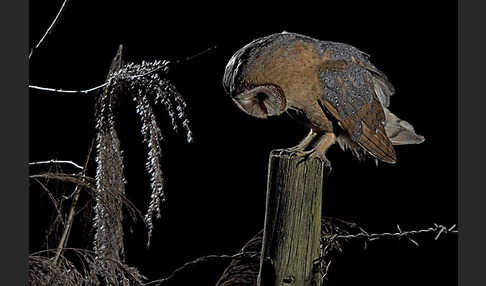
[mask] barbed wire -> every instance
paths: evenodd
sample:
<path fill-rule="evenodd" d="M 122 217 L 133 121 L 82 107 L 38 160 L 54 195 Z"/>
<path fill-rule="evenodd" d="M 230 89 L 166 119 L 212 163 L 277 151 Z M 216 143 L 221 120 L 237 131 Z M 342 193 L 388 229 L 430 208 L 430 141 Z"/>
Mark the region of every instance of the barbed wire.
<path fill-rule="evenodd" d="M 355 234 L 331 234 L 323 237 L 322 240 L 326 246 L 321 251 L 321 257 L 315 261 L 315 265 L 320 265 L 321 279 L 327 279 L 330 267 L 332 261 L 329 250 L 337 243 L 341 241 L 351 241 L 356 240 L 375 241 L 385 239 L 397 239 L 406 238 L 412 241 L 415 246 L 421 246 L 411 237 L 422 234 L 435 233 L 434 241 L 438 239 L 443 235 L 447 234 L 458 233 L 457 226 L 456 224 L 449 227 L 439 224 L 434 223 L 431 227 L 423 229 L 404 231 L 397 225 L 397 232 L 371 233 L 366 232 L 363 228 L 356 226 L 361 231 Z M 185 263 L 181 266 L 177 268 L 165 278 L 151 281 L 143 285 L 145 286 L 160 285 L 172 279 L 179 273 L 195 265 L 212 261 L 231 260 L 246 257 L 251 258 L 260 257 L 261 253 L 259 252 L 240 252 L 232 255 L 227 255 L 223 254 L 219 255 L 206 255 Z M 339 246 L 340 251 L 342 251 Z"/>
<path fill-rule="evenodd" d="M 321 275 L 321 279 L 326 279 L 328 275 L 329 270 L 332 259 L 328 257 L 331 248 L 340 240 L 350 241 L 353 240 L 364 240 L 365 243 L 384 239 L 400 239 L 405 238 L 413 244 L 418 247 L 421 245 L 411 237 L 422 234 L 435 233 L 434 240 L 438 240 L 442 235 L 453 233 L 458 233 L 457 224 L 447 227 L 441 224 L 434 223 L 431 227 L 423 229 L 403 231 L 397 223 L 397 232 L 369 233 L 359 226 L 360 232 L 355 234 L 334 234 L 326 236 L 322 238 L 325 246 L 321 251 L 321 257 L 316 260 L 316 263 L 320 263 Z"/>
<path fill-rule="evenodd" d="M 372 241 L 385 238 L 406 238 L 410 241 L 416 246 L 420 246 L 416 241 L 411 238 L 411 236 L 427 233 L 437 233 L 433 240 L 437 240 L 442 234 L 454 233 L 458 233 L 457 227 L 456 223 L 449 227 L 435 223 L 431 227 L 424 229 L 416 230 L 402 231 L 401 227 L 397 224 L 397 232 L 392 233 L 388 232 L 380 233 L 367 233 L 364 229 L 360 228 L 362 232 L 355 234 L 341 235 L 337 235 L 334 239 L 365 239 L 369 241 Z"/>

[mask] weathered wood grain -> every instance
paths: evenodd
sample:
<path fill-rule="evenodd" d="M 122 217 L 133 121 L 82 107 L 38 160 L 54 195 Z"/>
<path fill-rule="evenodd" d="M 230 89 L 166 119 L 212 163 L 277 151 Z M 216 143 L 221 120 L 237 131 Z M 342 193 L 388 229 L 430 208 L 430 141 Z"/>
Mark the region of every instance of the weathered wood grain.
<path fill-rule="evenodd" d="M 323 180 L 325 169 L 324 164 L 319 159 L 311 157 L 304 161 L 302 157 L 292 156 L 276 151 L 272 151 L 269 161 L 266 208 L 262 253 L 258 282 L 258 286 L 283 286 L 296 285 L 300 286 L 321 285 L 319 274 L 319 268 L 316 262 L 320 255 L 321 219 Z M 264 258 L 270 258 L 270 263 Z"/>

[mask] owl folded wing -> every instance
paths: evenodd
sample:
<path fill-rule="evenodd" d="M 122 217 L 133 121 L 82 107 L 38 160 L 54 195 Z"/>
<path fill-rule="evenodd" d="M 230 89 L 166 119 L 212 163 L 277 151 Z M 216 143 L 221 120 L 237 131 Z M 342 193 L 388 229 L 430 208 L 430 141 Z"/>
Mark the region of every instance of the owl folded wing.
<path fill-rule="evenodd" d="M 390 163 L 396 163 L 396 155 L 392 143 L 385 133 L 385 114 L 383 109 L 383 105 L 387 106 L 389 97 L 393 91 L 392 85 L 387 85 L 386 78 L 380 76 L 380 72 L 370 64 L 369 66 L 359 62 L 353 57 L 348 60 L 344 59 L 334 59 L 324 58 L 319 76 L 323 88 L 323 92 L 321 106 L 327 110 L 324 111 L 336 119 L 338 124 L 349 138 L 360 146 L 373 156 L 382 161 Z"/>

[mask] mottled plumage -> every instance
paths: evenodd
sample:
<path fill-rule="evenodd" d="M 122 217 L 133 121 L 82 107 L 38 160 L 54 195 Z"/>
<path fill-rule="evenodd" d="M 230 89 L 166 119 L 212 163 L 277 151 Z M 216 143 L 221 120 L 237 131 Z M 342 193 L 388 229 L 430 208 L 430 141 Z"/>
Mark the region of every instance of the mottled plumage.
<path fill-rule="evenodd" d="M 318 40 L 298 34 L 284 32 L 257 39 L 240 49 L 229 61 L 224 74 L 223 83 L 225 90 L 242 110 L 251 115 L 260 118 L 279 115 L 285 112 L 311 129 L 309 134 L 299 145 L 285 150 L 303 156 L 317 156 L 328 163 L 325 153 L 329 147 L 337 141 L 343 150 L 349 149 L 359 158 L 364 152 L 384 162 L 396 163 L 396 155 L 392 145 L 415 144 L 425 141 L 422 136 L 415 134 L 413 127 L 406 121 L 401 120 L 389 111 L 390 97 L 394 92 L 394 88 L 385 75 L 370 62 L 368 55 L 349 45 L 345 44 Z"/>

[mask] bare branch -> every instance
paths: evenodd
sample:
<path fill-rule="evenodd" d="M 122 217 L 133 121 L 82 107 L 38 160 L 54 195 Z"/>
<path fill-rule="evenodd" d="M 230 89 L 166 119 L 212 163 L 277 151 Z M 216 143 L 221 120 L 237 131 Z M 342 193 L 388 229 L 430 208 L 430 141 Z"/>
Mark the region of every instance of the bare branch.
<path fill-rule="evenodd" d="M 29 88 L 43 91 L 47 91 L 59 93 L 63 93 L 78 94 L 76 93 L 82 94 L 86 94 L 93 91 L 100 89 L 108 85 L 108 81 L 104 83 L 99 85 L 85 90 L 73 90 L 57 89 L 45 87 L 42 87 L 34 85 L 29 85 Z"/>
<path fill-rule="evenodd" d="M 79 185 L 88 189 L 92 191 L 96 191 L 96 187 L 93 184 L 94 180 L 92 177 L 86 176 L 81 176 L 78 174 L 55 173 L 54 173 L 48 172 L 46 173 L 30 175 L 29 178 L 33 179 L 38 178 L 42 178 L 59 180 L 60 181 L 73 183 Z"/>
<path fill-rule="evenodd" d="M 62 250 L 66 245 L 71 228 L 76 211 L 77 202 L 79 198 L 81 189 L 81 185 L 77 184 L 74 191 L 74 196 L 72 201 L 70 210 L 68 215 L 66 224 L 59 243 L 53 263 L 56 264 L 58 260 Z M 87 158 L 85 162 L 84 167 L 82 167 L 82 176 L 84 176 L 86 172 L 89 161 L 94 144 L 94 140 L 93 139 L 88 152 Z M 85 180 L 81 179 L 83 182 Z"/>
<path fill-rule="evenodd" d="M 69 94 L 87 94 L 89 93 L 105 87 L 109 85 L 111 81 L 121 74 L 116 74 L 111 77 L 105 82 L 101 84 L 94 87 L 82 90 L 76 90 L 60 89 L 47 87 L 43 87 L 35 85 L 29 85 L 29 88 L 32 89 L 51 92 Z M 179 60 L 174 61 L 173 63 L 177 63 L 193 60 L 193 59 L 202 55 L 216 48 L 216 45 L 207 49 L 192 56 Z M 159 66 L 152 70 L 145 72 L 141 74 L 131 76 L 126 79 L 130 79 L 128 80 L 135 79 L 140 77 L 144 77 L 157 71 L 163 67 Z M 173 62 L 168 61 L 167 65 Z"/>
<path fill-rule="evenodd" d="M 34 85 L 29 85 L 29 88 L 43 91 L 47 91 L 59 93 L 80 94 L 86 94 L 108 86 L 113 79 L 115 79 L 121 75 L 122 74 L 116 74 L 112 76 L 105 82 L 104 83 L 91 88 L 83 90 L 73 90 L 57 89 L 45 87 L 42 87 Z M 159 66 L 151 70 L 146 72 L 142 74 L 134 75 L 127 78 L 129 80 L 135 79 L 141 77 L 146 76 L 155 72 L 161 69 L 162 67 L 163 66 Z"/>
<path fill-rule="evenodd" d="M 90 191 L 90 196 L 96 196 L 96 192 L 95 179 L 89 176 L 82 175 L 78 174 L 54 173 L 43 173 L 39 174 L 30 175 L 29 178 L 34 179 L 41 178 L 58 180 L 63 182 L 67 182 L 75 184 L 85 188 L 86 190 Z M 110 195 L 115 196 L 119 196 L 119 199 L 123 201 L 131 215 L 130 217 L 135 221 L 137 219 L 144 220 L 144 217 L 140 210 L 127 198 L 123 195 L 115 194 L 117 193 L 110 192 Z M 73 194 L 67 197 L 73 197 L 74 193 Z"/>
<path fill-rule="evenodd" d="M 57 14 L 53 21 L 43 36 L 39 41 L 36 46 L 32 49 L 31 50 L 29 54 L 29 61 L 35 49 L 39 48 L 42 43 L 49 33 L 51 33 L 51 32 L 55 25 L 58 21 L 68 2 L 68 0 L 64 0 L 64 1 L 61 6 L 60 9 Z"/>
<path fill-rule="evenodd" d="M 64 224 L 64 221 L 62 217 L 62 213 L 59 207 L 56 199 L 52 193 L 47 187 L 47 186 L 42 183 L 39 179 L 35 178 L 34 179 L 42 188 L 47 194 L 48 196 L 55 208 L 57 213 L 57 217 L 61 220 L 62 224 Z"/>
<path fill-rule="evenodd" d="M 189 62 L 190 61 L 211 51 L 217 48 L 217 45 L 215 45 L 193 55 L 185 58 L 173 61 L 175 63 Z"/>
<path fill-rule="evenodd" d="M 81 170 L 83 170 L 83 167 L 78 164 L 74 163 L 73 161 L 61 160 L 56 160 L 53 159 L 46 161 L 31 162 L 27 163 L 31 166 L 34 165 L 51 164 L 68 164 L 73 166 Z"/>

